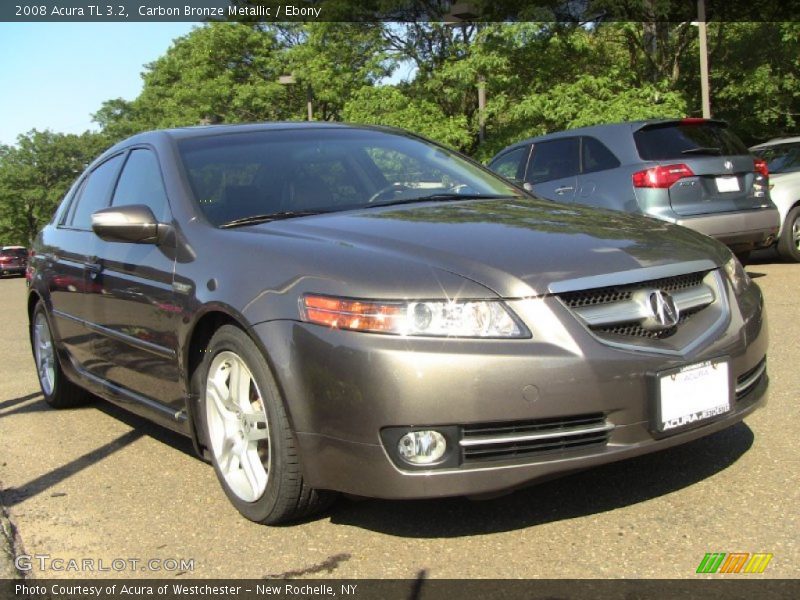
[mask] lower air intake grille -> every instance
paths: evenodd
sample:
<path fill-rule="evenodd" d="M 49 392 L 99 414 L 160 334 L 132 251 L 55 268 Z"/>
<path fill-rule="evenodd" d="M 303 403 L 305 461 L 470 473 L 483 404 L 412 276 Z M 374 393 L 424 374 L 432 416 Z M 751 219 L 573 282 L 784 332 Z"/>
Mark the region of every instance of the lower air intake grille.
<path fill-rule="evenodd" d="M 524 421 L 475 424 L 465 426 L 460 444 L 465 465 L 481 462 L 525 458 L 551 452 L 561 452 L 591 446 L 600 446 L 606 444 L 613 426 L 607 423 L 602 413 L 569 417 Z"/>
<path fill-rule="evenodd" d="M 746 372 L 737 378 L 736 390 L 736 400 L 738 401 L 744 398 L 759 383 L 766 373 L 766 357 L 765 357 L 752 369 Z"/>

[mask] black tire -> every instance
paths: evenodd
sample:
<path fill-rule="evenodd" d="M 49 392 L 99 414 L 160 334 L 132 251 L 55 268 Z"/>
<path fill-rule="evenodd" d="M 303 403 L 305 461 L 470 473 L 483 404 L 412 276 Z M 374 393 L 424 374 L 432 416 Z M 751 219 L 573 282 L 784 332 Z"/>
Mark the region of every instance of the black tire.
<path fill-rule="evenodd" d="M 306 518 L 324 510 L 336 499 L 336 493 L 313 489 L 304 482 L 295 437 L 291 429 L 279 390 L 265 358 L 251 338 L 239 328 L 231 325 L 224 325 L 216 331 L 203 354 L 203 359 L 192 376 L 192 389 L 199 399 L 197 415 L 198 426 L 208 449 L 211 462 L 226 495 L 241 514 L 250 520 L 263 524 L 273 525 Z M 226 480 L 212 446 L 208 419 L 206 387 L 210 368 L 216 357 L 224 352 L 234 354 L 243 361 L 250 372 L 260 394 L 267 421 L 269 451 L 266 457 L 259 455 L 267 474 L 266 487 L 261 496 L 253 501 L 246 501 L 235 492 Z"/>
<path fill-rule="evenodd" d="M 735 255 L 739 261 L 743 266 L 747 265 L 748 262 L 751 255 L 751 251 L 742 251 L 740 252 L 736 252 Z"/>
<path fill-rule="evenodd" d="M 784 223 L 783 230 L 777 244 L 778 251 L 781 257 L 792 262 L 800 262 L 800 250 L 798 247 L 798 242 L 795 238 L 797 228 L 800 228 L 800 205 L 795 205 L 789 212 Z"/>
<path fill-rule="evenodd" d="M 52 386 L 46 384 L 39 366 L 38 357 L 36 349 L 35 329 L 38 320 L 42 319 L 41 323 L 47 327 L 50 339 L 53 345 L 52 330 L 43 302 L 39 301 L 33 311 L 30 323 L 29 333 L 38 379 L 42 393 L 47 404 L 56 409 L 70 408 L 87 404 L 92 400 L 92 396 L 85 390 L 75 384 L 66 377 L 60 364 L 57 352 L 53 351 L 53 381 Z"/>

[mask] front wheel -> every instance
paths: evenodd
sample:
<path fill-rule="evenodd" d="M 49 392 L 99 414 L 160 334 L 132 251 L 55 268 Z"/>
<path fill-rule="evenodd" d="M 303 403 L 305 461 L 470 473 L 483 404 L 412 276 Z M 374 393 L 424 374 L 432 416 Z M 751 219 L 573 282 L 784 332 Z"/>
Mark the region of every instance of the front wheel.
<path fill-rule="evenodd" d="M 784 223 L 783 230 L 777 246 L 779 254 L 785 259 L 795 262 L 800 262 L 800 206 L 795 206 L 789 212 Z"/>
<path fill-rule="evenodd" d="M 310 488 L 303 480 L 294 436 L 291 430 L 278 389 L 262 354 L 252 340 L 239 328 L 226 324 L 215 333 L 193 378 L 193 385 L 200 398 L 199 414 L 214 469 L 226 495 L 244 517 L 263 524 L 275 524 L 304 518 L 322 510 L 333 500 L 335 494 Z"/>

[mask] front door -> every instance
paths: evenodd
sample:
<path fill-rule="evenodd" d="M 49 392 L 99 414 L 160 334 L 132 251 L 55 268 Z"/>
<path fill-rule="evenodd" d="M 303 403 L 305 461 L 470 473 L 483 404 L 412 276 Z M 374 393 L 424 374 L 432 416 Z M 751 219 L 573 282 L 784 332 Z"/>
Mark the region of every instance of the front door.
<path fill-rule="evenodd" d="M 177 361 L 177 328 L 182 312 L 174 303 L 175 295 L 172 288 L 175 260 L 174 249 L 157 245 L 105 241 L 98 238 L 98 249 L 93 264 L 88 270 L 90 307 L 101 335 L 96 338 L 94 352 L 98 360 L 106 366 L 104 377 L 107 381 L 146 398 L 179 411 L 184 406 Z M 136 148 L 129 152 L 112 197 L 111 206 L 146 204 L 161 223 L 172 220 L 157 156 L 150 148 Z"/>

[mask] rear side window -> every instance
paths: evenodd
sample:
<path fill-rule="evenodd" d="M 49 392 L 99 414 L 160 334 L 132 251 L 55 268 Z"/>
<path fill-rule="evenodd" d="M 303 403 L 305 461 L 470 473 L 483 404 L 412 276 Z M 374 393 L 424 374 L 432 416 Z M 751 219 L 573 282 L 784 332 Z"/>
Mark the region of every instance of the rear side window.
<path fill-rule="evenodd" d="M 582 137 L 583 173 L 589 173 L 612 169 L 619 167 L 621 163 L 611 151 L 603 143 L 596 139 L 591 137 Z"/>
<path fill-rule="evenodd" d="M 152 151 L 144 149 L 136 149 L 131 152 L 126 162 L 116 188 L 112 202 L 112 206 L 123 206 L 135 204 L 142 204 L 149 207 L 158 221 L 163 222 L 170 220 L 167 198 L 163 184 L 157 158 Z"/>
<path fill-rule="evenodd" d="M 579 138 L 566 138 L 549 141 L 534 144 L 532 156 L 526 174 L 525 181 L 535 184 L 577 175 L 579 171 Z"/>
<path fill-rule="evenodd" d="M 82 188 L 80 196 L 77 200 L 77 204 L 73 211 L 70 223 L 73 228 L 91 230 L 91 214 L 98 210 L 107 207 L 112 186 L 116 177 L 123 155 L 117 155 L 102 164 L 91 173 Z"/>
<path fill-rule="evenodd" d="M 634 133 L 634 138 L 639 155 L 643 160 L 670 160 L 690 157 L 694 155 L 748 155 L 749 151 L 742 141 L 726 127 L 720 124 L 707 122 L 701 123 L 684 123 L 679 122 L 647 126 Z"/>
<path fill-rule="evenodd" d="M 493 171 L 506 178 L 514 180 L 521 179 L 521 176 L 524 172 L 524 162 L 530 148 L 529 146 L 524 146 L 513 150 L 497 158 L 490 166 Z"/>

